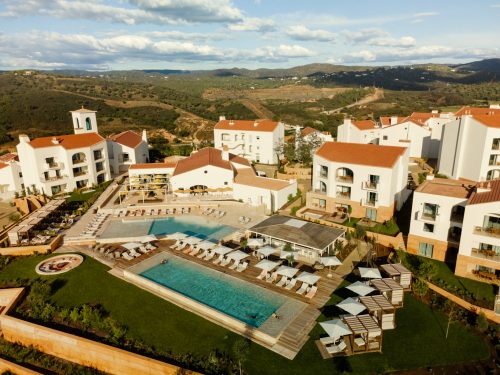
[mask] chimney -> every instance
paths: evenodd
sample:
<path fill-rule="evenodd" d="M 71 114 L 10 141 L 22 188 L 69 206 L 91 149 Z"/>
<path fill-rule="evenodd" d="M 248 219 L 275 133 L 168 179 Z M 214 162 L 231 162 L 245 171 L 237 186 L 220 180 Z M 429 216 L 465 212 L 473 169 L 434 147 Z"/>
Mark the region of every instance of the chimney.
<path fill-rule="evenodd" d="M 229 125 L 234 125 L 234 121 L 232 120 L 230 120 L 229 123 Z"/>
<path fill-rule="evenodd" d="M 221 152 L 222 160 L 229 161 L 229 150 L 227 145 L 224 145 L 222 149 L 222 154 Z"/>
<path fill-rule="evenodd" d="M 259 121 L 255 121 L 253 125 L 255 127 L 257 127 L 259 123 L 257 122 Z"/>
<path fill-rule="evenodd" d="M 226 118 L 225 116 L 219 116 L 219 121 L 223 121 L 227 119 Z"/>
<path fill-rule="evenodd" d="M 396 125 L 398 121 L 398 116 L 391 116 L 390 121 L 390 125 Z"/>
<path fill-rule="evenodd" d="M 143 142 L 148 143 L 147 132 L 145 129 L 142 132 L 142 141 L 145 141 Z"/>
<path fill-rule="evenodd" d="M 20 134 L 19 137 L 19 141 L 23 143 L 29 143 L 30 141 L 30 139 L 28 135 L 24 134 Z"/>
<path fill-rule="evenodd" d="M 481 182 L 480 181 L 476 187 L 476 192 L 479 193 L 483 193 L 490 192 L 491 190 L 491 183 Z"/>
<path fill-rule="evenodd" d="M 59 142 L 57 138 L 56 137 L 52 137 L 51 142 L 51 143 L 55 145 L 59 144 Z"/>

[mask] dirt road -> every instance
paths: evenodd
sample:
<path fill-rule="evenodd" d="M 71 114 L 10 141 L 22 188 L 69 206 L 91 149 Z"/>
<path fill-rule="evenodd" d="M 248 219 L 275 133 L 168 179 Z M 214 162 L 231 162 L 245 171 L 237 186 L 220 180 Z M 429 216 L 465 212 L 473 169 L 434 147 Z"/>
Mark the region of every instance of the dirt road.
<path fill-rule="evenodd" d="M 274 115 L 269 109 L 264 106 L 259 102 L 255 100 L 249 99 L 241 99 L 240 102 L 246 107 L 250 110 L 260 119 L 271 119 L 275 116 Z"/>
<path fill-rule="evenodd" d="M 384 93 L 383 89 L 379 88 L 376 88 L 374 93 L 366 96 L 360 100 L 346 106 L 327 111 L 324 111 L 320 113 L 327 114 L 331 114 L 338 113 L 342 110 L 348 108 L 350 108 L 356 106 L 361 106 L 380 99 L 384 97 Z"/>

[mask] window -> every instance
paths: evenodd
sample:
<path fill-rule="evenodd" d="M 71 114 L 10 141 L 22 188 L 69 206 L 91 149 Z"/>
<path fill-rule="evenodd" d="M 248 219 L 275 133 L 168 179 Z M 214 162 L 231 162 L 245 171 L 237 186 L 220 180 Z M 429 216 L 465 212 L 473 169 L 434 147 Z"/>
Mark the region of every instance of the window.
<path fill-rule="evenodd" d="M 421 242 L 419 245 L 419 255 L 428 257 L 432 258 L 433 252 L 433 244 L 423 243 Z"/>
<path fill-rule="evenodd" d="M 230 135 L 227 133 L 223 133 L 221 136 L 222 141 L 229 141 L 230 139 Z"/>
<path fill-rule="evenodd" d="M 79 129 L 80 129 L 80 125 L 79 120 L 80 119 L 76 118 L 76 126 L 77 124 L 76 128 Z"/>
<path fill-rule="evenodd" d="M 495 150 L 499 150 L 500 148 L 500 138 L 497 138 L 493 139 L 492 145 L 492 149 Z"/>
<path fill-rule="evenodd" d="M 209 172 L 206 170 L 204 170 L 204 173 L 207 174 Z"/>
<path fill-rule="evenodd" d="M 85 120 L 86 126 L 86 130 L 91 131 L 89 130 L 93 130 L 92 129 L 91 121 L 89 117 L 88 116 Z"/>
<path fill-rule="evenodd" d="M 22 172 L 19 172 L 19 177 L 22 178 L 23 177 Z"/>
<path fill-rule="evenodd" d="M 325 192 L 326 194 L 327 190 L 327 186 L 325 182 L 321 181 L 320 182 L 320 190 L 321 192 Z"/>
<path fill-rule="evenodd" d="M 500 177 L 500 170 L 496 169 L 496 170 L 494 169 L 487 172 L 486 180 L 492 180 L 499 179 Z"/>
<path fill-rule="evenodd" d="M 98 160 L 103 158 L 103 156 L 102 149 L 98 149 L 100 150 L 94 150 L 93 152 L 94 156 L 94 160 Z"/>
<path fill-rule="evenodd" d="M 102 162 L 97 162 L 96 165 L 96 171 L 99 172 L 103 171 L 104 169 L 104 163 Z"/>
<path fill-rule="evenodd" d="M 260 136 L 256 136 L 256 140 L 260 140 Z"/>
<path fill-rule="evenodd" d="M 426 232 L 428 232 L 433 233 L 434 231 L 434 224 L 426 223 L 424 223 L 423 227 L 423 231 Z"/>
<path fill-rule="evenodd" d="M 431 220 L 435 220 L 435 219 L 438 214 L 439 205 L 428 203 L 424 203 L 423 207 L 422 216 L 425 219 Z"/>
<path fill-rule="evenodd" d="M 500 217 L 492 216 L 484 216 L 483 227 L 487 229 L 498 230 L 500 229 Z"/>
<path fill-rule="evenodd" d="M 350 198 L 351 188 L 346 186 L 342 186 L 338 185 L 337 188 L 336 194 L 337 198 L 351 199 Z"/>
<path fill-rule="evenodd" d="M 319 207 L 322 208 L 326 208 L 326 200 L 324 199 L 319 199 Z"/>
<path fill-rule="evenodd" d="M 252 145 L 249 145 L 248 151 L 251 152 L 252 152 Z"/>
<path fill-rule="evenodd" d="M 241 135 L 241 140 L 244 141 L 245 139 L 245 135 L 243 132 Z"/>
<path fill-rule="evenodd" d="M 226 181 L 225 180 L 224 185 L 228 185 L 228 182 Z"/>
<path fill-rule="evenodd" d="M 378 200 L 378 194 L 375 192 L 367 192 L 367 199 L 366 201 L 367 205 L 375 205 Z"/>
<path fill-rule="evenodd" d="M 372 220 L 372 221 L 376 221 L 377 215 L 377 210 L 372 208 L 367 208 L 366 211 L 366 218 Z"/>
<path fill-rule="evenodd" d="M 234 136 L 234 140 L 237 141 L 238 141 L 238 136 L 236 133 Z"/>
<path fill-rule="evenodd" d="M 123 162 L 127 162 L 130 161 L 130 158 L 128 153 L 124 153 L 122 154 L 123 160 Z"/>
<path fill-rule="evenodd" d="M 385 136 L 384 134 L 383 139 L 384 140 L 388 140 L 388 136 Z"/>
<path fill-rule="evenodd" d="M 489 165 L 491 166 L 498 165 L 497 160 L 497 155 L 490 155 L 489 161 Z"/>
<path fill-rule="evenodd" d="M 320 177 L 327 178 L 328 176 L 328 167 L 326 166 L 322 166 L 321 164 L 320 169 Z"/>

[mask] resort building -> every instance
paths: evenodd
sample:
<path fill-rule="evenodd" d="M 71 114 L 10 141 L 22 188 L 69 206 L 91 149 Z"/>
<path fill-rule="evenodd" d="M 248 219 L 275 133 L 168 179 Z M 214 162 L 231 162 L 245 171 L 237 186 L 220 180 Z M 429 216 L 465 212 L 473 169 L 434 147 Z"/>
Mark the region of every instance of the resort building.
<path fill-rule="evenodd" d="M 473 181 L 495 180 L 500 177 L 500 110 L 484 108 L 469 108 L 456 113 L 464 113 L 443 127 L 443 133 L 438 163 L 438 169 L 440 173 L 454 179 L 467 179 Z"/>
<path fill-rule="evenodd" d="M 98 134 L 95 111 L 81 109 L 71 112 L 75 134 L 37 138 L 32 140 L 26 135 L 19 135 L 20 142 L 17 147 L 24 182 L 26 189 L 34 189 L 49 196 L 63 192 L 68 192 L 73 190 L 87 187 L 107 181 L 111 178 L 107 153 L 106 140 Z"/>
<path fill-rule="evenodd" d="M 143 131 L 142 136 L 130 130 L 128 130 L 118 134 L 108 137 L 107 142 L 108 156 L 109 154 L 110 171 L 112 175 L 117 175 L 126 172 L 132 164 L 137 164 L 149 163 L 149 151 L 148 147 L 147 134 L 145 130 Z"/>
<path fill-rule="evenodd" d="M 360 217 L 380 222 L 391 219 L 395 211 L 400 209 L 408 196 L 407 184 L 408 164 L 408 149 L 404 147 L 384 146 L 369 144 L 326 142 L 315 152 L 313 163 L 313 172 L 312 191 L 307 194 L 307 207 L 316 210 L 334 214 L 351 212 L 352 217 Z"/>
<path fill-rule="evenodd" d="M 0 156 L 0 197 L 9 198 L 16 192 L 22 191 L 24 187 L 22 175 L 21 168 L 17 154 L 8 153 Z"/>
<path fill-rule="evenodd" d="M 229 151 L 235 155 L 243 157 L 252 162 L 267 164 L 276 164 L 280 161 L 275 149 L 284 142 L 284 124 L 266 119 L 260 120 L 227 120 L 222 115 L 219 121 L 214 128 L 214 144 L 216 148 L 221 149 L 226 145 Z"/>
<path fill-rule="evenodd" d="M 300 134 L 304 140 L 305 141 L 310 141 L 314 139 L 319 139 L 322 143 L 327 142 L 333 142 L 334 140 L 330 132 L 324 131 L 320 131 L 311 127 L 306 127 L 300 131 Z"/>

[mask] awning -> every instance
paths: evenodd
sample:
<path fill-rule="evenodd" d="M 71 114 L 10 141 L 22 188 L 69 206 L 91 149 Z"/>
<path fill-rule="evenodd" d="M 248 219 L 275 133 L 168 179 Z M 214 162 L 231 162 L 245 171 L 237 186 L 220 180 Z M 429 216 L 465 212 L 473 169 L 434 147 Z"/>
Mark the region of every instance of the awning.
<path fill-rule="evenodd" d="M 378 268 L 372 268 L 358 267 L 360 274 L 361 278 L 372 279 L 381 279 L 382 277 Z"/>
<path fill-rule="evenodd" d="M 373 287 L 367 285 L 362 282 L 358 281 L 354 282 L 356 283 L 351 284 L 348 286 L 346 288 L 361 296 L 365 296 L 369 294 L 374 291 L 375 291 L 375 288 L 371 288 Z"/>
<path fill-rule="evenodd" d="M 203 250 L 208 250 L 213 248 L 218 245 L 214 243 L 209 241 L 203 241 L 197 244 L 196 243 L 196 247 Z"/>
<path fill-rule="evenodd" d="M 276 271 L 278 275 L 281 275 L 290 278 L 292 278 L 299 270 L 295 268 L 286 266 L 285 265 L 281 265 Z"/>
<path fill-rule="evenodd" d="M 314 285 L 321 277 L 317 275 L 307 272 L 303 271 L 297 278 L 297 281 L 301 281 L 302 282 L 310 285 Z"/>
<path fill-rule="evenodd" d="M 277 262 L 275 262 L 265 259 L 263 260 L 262 260 L 257 264 L 254 266 L 256 267 L 269 272 L 270 271 L 277 267 L 280 264 Z"/>
<path fill-rule="evenodd" d="M 366 309 L 366 307 L 362 304 L 356 300 L 351 297 L 350 297 L 335 305 L 353 315 L 357 315 Z"/>
<path fill-rule="evenodd" d="M 249 238 L 247 241 L 247 246 L 250 247 L 260 247 L 264 245 L 264 239 L 262 238 Z"/>
<path fill-rule="evenodd" d="M 249 256 L 248 254 L 240 250 L 235 250 L 237 251 L 232 252 L 227 255 L 227 258 L 231 259 L 235 261 L 240 261 L 243 259 L 244 259 Z"/>
<path fill-rule="evenodd" d="M 213 252 L 220 255 L 224 255 L 232 251 L 233 251 L 233 249 L 225 246 L 217 246 L 211 251 Z"/>
<path fill-rule="evenodd" d="M 263 246 L 265 247 L 258 248 L 256 251 L 266 257 L 267 257 L 272 254 L 276 252 L 277 250 L 276 248 L 269 246 Z"/>
<path fill-rule="evenodd" d="M 337 266 L 342 264 L 342 262 L 335 256 L 327 256 L 329 257 L 324 257 L 320 258 L 320 263 L 326 266 Z"/>
<path fill-rule="evenodd" d="M 320 325 L 330 337 L 337 339 L 343 336 L 344 336 L 348 335 L 353 333 L 352 332 L 346 324 L 339 319 L 334 319 L 332 320 L 318 323 L 320 324 Z"/>

